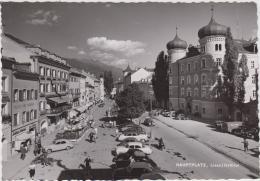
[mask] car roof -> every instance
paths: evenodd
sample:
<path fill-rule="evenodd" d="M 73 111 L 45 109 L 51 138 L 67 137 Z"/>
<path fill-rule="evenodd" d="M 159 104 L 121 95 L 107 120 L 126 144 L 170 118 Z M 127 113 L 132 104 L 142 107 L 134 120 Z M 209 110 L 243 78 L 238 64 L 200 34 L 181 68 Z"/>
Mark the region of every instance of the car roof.
<path fill-rule="evenodd" d="M 132 162 L 132 164 L 131 162 L 129 166 L 132 168 L 144 168 L 152 170 L 152 167 L 149 163 L 145 162 Z"/>
<path fill-rule="evenodd" d="M 137 145 L 142 146 L 142 143 L 140 142 L 128 142 L 129 147 L 130 146 L 133 145 Z"/>
<path fill-rule="evenodd" d="M 54 141 L 57 141 L 55 142 L 60 141 L 69 141 L 65 139 L 58 139 Z"/>

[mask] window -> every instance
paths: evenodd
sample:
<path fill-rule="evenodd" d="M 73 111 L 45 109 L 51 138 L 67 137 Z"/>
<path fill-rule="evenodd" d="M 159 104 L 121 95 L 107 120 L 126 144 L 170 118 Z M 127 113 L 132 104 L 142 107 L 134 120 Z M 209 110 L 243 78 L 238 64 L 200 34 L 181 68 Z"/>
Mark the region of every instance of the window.
<path fill-rule="evenodd" d="M 252 83 L 255 84 L 256 82 L 256 76 L 254 75 L 252 75 Z"/>
<path fill-rule="evenodd" d="M 202 84 L 206 84 L 206 75 L 203 74 L 201 77 L 201 82 Z"/>
<path fill-rule="evenodd" d="M 26 121 L 29 122 L 30 120 L 30 112 L 28 112 L 30 111 L 26 112 Z"/>
<path fill-rule="evenodd" d="M 255 68 L 254 67 L 254 61 L 251 61 L 251 69 Z"/>
<path fill-rule="evenodd" d="M 222 45 L 220 43 L 218 46 L 219 51 L 223 50 L 222 49 Z"/>
<path fill-rule="evenodd" d="M 185 83 L 184 77 L 182 75 L 181 77 L 181 85 L 184 85 Z"/>
<path fill-rule="evenodd" d="M 24 100 L 23 97 L 23 90 L 19 90 L 19 101 L 23 101 Z"/>
<path fill-rule="evenodd" d="M 256 90 L 253 90 L 253 98 L 256 98 Z"/>
<path fill-rule="evenodd" d="M 191 64 L 187 64 L 187 69 L 189 73 L 191 69 Z"/>
<path fill-rule="evenodd" d="M 14 114 L 14 123 L 13 121 L 14 126 L 17 126 L 19 123 L 19 113 L 15 113 L 17 114 Z"/>
<path fill-rule="evenodd" d="M 26 119 L 26 112 L 24 111 L 22 115 L 22 123 L 25 123 Z"/>
<path fill-rule="evenodd" d="M 41 111 L 44 110 L 44 102 L 42 101 L 41 100 L 39 105 L 41 106 L 39 108 Z"/>
<path fill-rule="evenodd" d="M 58 69 L 57 73 L 57 77 L 60 78 L 60 71 Z"/>
<path fill-rule="evenodd" d="M 2 112 L 1 110 L 2 115 L 4 115 L 8 114 L 8 109 L 7 111 L 8 103 L 5 104 L 2 104 Z"/>
<path fill-rule="evenodd" d="M 33 120 L 34 118 L 34 110 L 31 110 L 30 113 L 30 120 Z"/>
<path fill-rule="evenodd" d="M 219 66 L 220 66 L 222 62 L 221 58 L 216 58 L 216 65 Z"/>
<path fill-rule="evenodd" d="M 169 85 L 172 85 L 172 77 L 170 75 L 169 80 Z"/>
<path fill-rule="evenodd" d="M 195 111 L 198 112 L 199 108 L 198 110 L 198 105 L 195 105 Z"/>
<path fill-rule="evenodd" d="M 202 113 L 205 114 L 206 112 L 206 108 L 202 108 Z"/>
<path fill-rule="evenodd" d="M 31 99 L 31 95 L 29 94 L 31 93 L 30 90 L 27 90 L 27 100 L 30 100 Z"/>
<path fill-rule="evenodd" d="M 184 88 L 181 88 L 181 96 L 184 96 L 185 92 Z"/>
<path fill-rule="evenodd" d="M 215 44 L 215 51 L 218 51 L 218 44 Z"/>
<path fill-rule="evenodd" d="M 201 66 L 202 68 L 206 68 L 206 60 L 204 59 L 202 59 Z"/>
<path fill-rule="evenodd" d="M 202 99 L 204 97 L 206 97 L 206 89 L 204 88 L 202 88 L 201 95 Z"/>
<path fill-rule="evenodd" d="M 43 93 L 44 91 L 44 84 L 40 84 L 40 92 Z"/>
<path fill-rule="evenodd" d="M 197 84 L 198 82 L 198 75 L 196 73 L 194 76 L 194 84 Z"/>
<path fill-rule="evenodd" d="M 26 100 L 27 98 L 26 89 L 23 89 L 23 100 Z"/>
<path fill-rule="evenodd" d="M 191 78 L 189 74 L 187 77 L 187 84 L 191 84 Z"/>
<path fill-rule="evenodd" d="M 19 95 L 18 90 L 18 89 L 15 89 L 14 92 L 14 101 L 18 101 L 19 98 L 18 93 Z"/>
<path fill-rule="evenodd" d="M 169 71 L 169 73 L 172 73 L 171 68 L 170 66 Z"/>
<path fill-rule="evenodd" d="M 218 108 L 218 114 L 221 115 L 222 115 L 222 108 Z"/>
<path fill-rule="evenodd" d="M 61 78 L 63 78 L 63 72 L 61 70 Z"/>
<path fill-rule="evenodd" d="M 44 68 L 42 67 L 40 67 L 40 75 L 44 76 Z"/>
<path fill-rule="evenodd" d="M 181 64 L 181 72 L 184 72 L 184 64 Z"/>
<path fill-rule="evenodd" d="M 198 88 L 195 88 L 194 91 L 194 96 L 198 96 L 199 95 L 198 92 L 199 94 Z"/>
<path fill-rule="evenodd" d="M 198 70 L 198 63 L 196 62 L 195 61 L 194 66 L 195 70 Z"/>
<path fill-rule="evenodd" d="M 35 100 L 39 99 L 38 98 L 38 92 L 39 91 L 35 90 Z"/>
<path fill-rule="evenodd" d="M 2 92 L 8 92 L 7 87 L 7 77 L 2 77 Z"/>
<path fill-rule="evenodd" d="M 50 70 L 51 69 L 47 68 L 47 76 L 50 76 Z"/>
<path fill-rule="evenodd" d="M 34 110 L 34 119 L 37 119 L 37 110 Z"/>
<path fill-rule="evenodd" d="M 187 91 L 187 96 L 190 97 L 192 96 L 192 93 L 190 88 L 188 88 Z"/>
<path fill-rule="evenodd" d="M 31 95 L 30 99 L 33 100 L 35 95 L 34 92 L 34 91 L 35 90 L 31 89 Z"/>

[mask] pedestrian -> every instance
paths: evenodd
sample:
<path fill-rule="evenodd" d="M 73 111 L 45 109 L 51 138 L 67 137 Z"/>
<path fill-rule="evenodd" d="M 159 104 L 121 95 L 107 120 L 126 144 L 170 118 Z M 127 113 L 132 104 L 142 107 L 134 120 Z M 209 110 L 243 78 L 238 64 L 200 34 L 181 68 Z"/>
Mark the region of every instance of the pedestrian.
<path fill-rule="evenodd" d="M 48 165 L 47 154 L 46 150 L 43 148 L 42 149 L 42 164 L 43 166 L 47 166 Z"/>
<path fill-rule="evenodd" d="M 33 180 L 35 175 L 35 171 L 36 165 L 33 163 L 31 163 L 29 167 L 29 174 L 31 179 Z"/>
<path fill-rule="evenodd" d="M 36 143 L 34 147 L 34 151 L 33 152 L 36 157 L 37 155 L 39 151 L 38 152 L 39 147 L 38 149 L 38 144 Z"/>
<path fill-rule="evenodd" d="M 246 139 L 245 137 L 243 142 L 244 146 L 244 152 L 247 152 L 248 150 L 248 144 L 249 144 L 247 140 Z"/>
<path fill-rule="evenodd" d="M 24 160 L 26 156 L 25 153 L 26 155 L 26 150 L 23 144 L 22 143 L 20 149 L 21 153 L 21 157 L 19 157 L 23 160 Z"/>
<path fill-rule="evenodd" d="M 94 127 L 95 135 L 95 139 L 97 139 L 98 130 L 97 126 L 95 129 Z"/>
<path fill-rule="evenodd" d="M 119 132 L 117 127 L 115 131 L 116 133 L 115 137 L 116 136 L 117 137 Z"/>
<path fill-rule="evenodd" d="M 87 155 L 86 159 L 84 160 L 85 166 L 85 168 L 87 172 L 88 176 L 90 176 L 91 167 L 90 162 L 92 161 L 90 157 Z"/>

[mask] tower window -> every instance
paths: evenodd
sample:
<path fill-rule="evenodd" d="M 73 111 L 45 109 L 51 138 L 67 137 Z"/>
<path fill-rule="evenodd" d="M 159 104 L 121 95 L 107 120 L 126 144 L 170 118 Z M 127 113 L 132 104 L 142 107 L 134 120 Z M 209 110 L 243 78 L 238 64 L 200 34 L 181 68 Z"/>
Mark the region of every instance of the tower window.
<path fill-rule="evenodd" d="M 215 51 L 218 51 L 218 44 L 215 44 Z"/>
<path fill-rule="evenodd" d="M 222 58 L 217 58 L 216 61 L 216 65 L 219 66 L 220 66 L 222 62 L 221 59 Z"/>
<path fill-rule="evenodd" d="M 254 61 L 251 61 L 251 69 L 255 68 L 254 67 Z"/>
<path fill-rule="evenodd" d="M 223 50 L 222 49 L 222 45 L 220 43 L 218 46 L 219 51 Z"/>
<path fill-rule="evenodd" d="M 256 98 L 256 90 L 253 90 L 253 98 Z"/>

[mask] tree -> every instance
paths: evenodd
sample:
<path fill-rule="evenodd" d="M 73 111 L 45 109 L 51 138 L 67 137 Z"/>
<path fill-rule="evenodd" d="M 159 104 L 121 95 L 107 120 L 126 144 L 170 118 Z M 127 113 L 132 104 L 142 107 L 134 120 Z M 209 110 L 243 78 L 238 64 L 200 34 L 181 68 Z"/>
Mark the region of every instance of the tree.
<path fill-rule="evenodd" d="M 243 54 L 236 69 L 235 75 L 234 78 L 234 85 L 235 89 L 234 94 L 234 104 L 243 114 L 244 110 L 243 111 L 244 104 L 245 90 L 244 83 L 249 75 L 249 71 L 247 65 L 247 57 Z"/>
<path fill-rule="evenodd" d="M 232 115 L 233 108 L 234 102 L 235 84 L 234 79 L 236 71 L 237 62 L 238 56 L 238 51 L 234 43 L 230 29 L 231 28 L 228 28 L 225 45 L 226 51 L 222 67 L 223 73 L 223 80 L 221 94 L 221 100 L 227 105 L 228 109 L 229 115 Z"/>
<path fill-rule="evenodd" d="M 115 100 L 119 108 L 118 115 L 118 117 L 126 118 L 130 118 L 131 119 L 139 117 L 145 110 L 143 93 L 140 90 L 137 84 L 133 83 L 134 84 L 131 84 L 123 91 L 119 93 L 120 94 L 116 96 Z"/>
<path fill-rule="evenodd" d="M 106 94 L 110 94 L 113 88 L 113 76 L 111 71 L 104 71 L 104 85 Z"/>
<path fill-rule="evenodd" d="M 164 51 L 161 51 L 158 56 L 155 65 L 154 73 L 152 78 L 152 82 L 153 88 L 155 95 L 156 99 L 160 104 L 162 106 L 165 108 L 167 104 L 167 102 L 169 98 L 169 86 L 168 75 L 168 71 L 169 65 L 168 56 L 164 54 Z"/>

